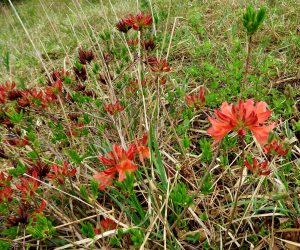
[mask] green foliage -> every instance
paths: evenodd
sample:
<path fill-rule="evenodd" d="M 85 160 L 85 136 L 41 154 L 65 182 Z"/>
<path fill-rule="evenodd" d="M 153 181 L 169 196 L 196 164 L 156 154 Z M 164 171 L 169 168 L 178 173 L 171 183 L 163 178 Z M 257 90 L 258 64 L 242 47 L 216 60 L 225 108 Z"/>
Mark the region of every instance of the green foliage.
<path fill-rule="evenodd" d="M 95 237 L 95 233 L 93 229 L 93 225 L 91 223 L 87 222 L 88 223 L 81 223 L 81 227 L 80 231 L 87 237 L 89 238 L 93 238 Z"/>
<path fill-rule="evenodd" d="M 201 156 L 201 160 L 204 162 L 210 162 L 211 160 L 213 155 L 211 149 L 211 143 L 204 138 L 205 139 L 200 139 L 200 142 L 201 154 L 202 152 Z"/>
<path fill-rule="evenodd" d="M 91 189 L 93 197 L 95 200 L 98 198 L 99 192 L 98 186 L 98 182 L 92 179 L 90 182 Z"/>
<path fill-rule="evenodd" d="M 127 232 L 131 235 L 131 240 L 133 244 L 133 247 L 138 248 L 141 246 L 144 240 L 145 235 L 143 230 L 141 229 L 131 229 Z"/>
<path fill-rule="evenodd" d="M 192 197 L 188 194 L 188 190 L 185 184 L 181 182 L 178 182 L 170 194 L 170 199 L 172 200 L 174 207 L 175 212 L 177 215 L 181 212 L 183 208 L 192 204 Z"/>
<path fill-rule="evenodd" d="M 19 124 L 21 121 L 23 117 L 23 110 L 22 110 L 18 113 L 15 109 L 11 109 L 10 112 L 6 112 L 6 114 L 9 118 L 11 123 L 15 124 Z"/>
<path fill-rule="evenodd" d="M 201 192 L 205 195 L 206 195 L 210 194 L 213 190 L 213 188 L 212 175 L 210 175 L 212 174 L 208 175 L 206 179 L 203 180 L 203 185 L 201 189 Z"/>
<path fill-rule="evenodd" d="M 16 167 L 15 168 L 10 170 L 9 173 L 11 175 L 14 177 L 18 177 L 21 176 L 27 171 L 27 167 L 25 165 L 20 162 L 18 162 Z"/>
<path fill-rule="evenodd" d="M 90 200 L 89 195 L 88 197 L 88 193 L 86 187 L 87 186 L 82 186 L 84 185 L 80 186 L 80 192 L 82 196 L 85 200 L 89 202 Z"/>
<path fill-rule="evenodd" d="M 265 18 L 266 13 L 266 9 L 264 7 L 260 8 L 257 12 L 251 5 L 247 6 L 245 14 L 243 16 L 243 25 L 247 32 L 249 36 L 252 36 L 258 29 L 262 24 Z"/>
<path fill-rule="evenodd" d="M 10 242 L 6 241 L 2 239 L 0 239 L 0 249 L 3 250 L 9 250 L 11 246 Z"/>
<path fill-rule="evenodd" d="M 151 124 L 150 129 L 150 137 L 148 141 L 151 155 L 151 159 L 153 162 L 156 168 L 156 170 L 162 182 L 162 185 L 165 191 L 167 188 L 167 177 L 164 166 L 162 160 L 159 150 L 158 143 L 155 137 L 154 132 L 153 126 Z"/>
<path fill-rule="evenodd" d="M 39 214 L 36 214 L 36 220 L 35 222 L 32 218 L 26 229 L 28 233 L 32 235 L 35 238 L 39 239 L 43 239 L 53 235 L 56 233 L 56 229 L 52 226 L 52 222 L 45 217 Z"/>
<path fill-rule="evenodd" d="M 194 244 L 198 243 L 200 239 L 200 236 L 201 238 L 200 232 L 198 232 L 193 234 L 189 234 L 186 236 L 186 240 L 193 243 Z"/>

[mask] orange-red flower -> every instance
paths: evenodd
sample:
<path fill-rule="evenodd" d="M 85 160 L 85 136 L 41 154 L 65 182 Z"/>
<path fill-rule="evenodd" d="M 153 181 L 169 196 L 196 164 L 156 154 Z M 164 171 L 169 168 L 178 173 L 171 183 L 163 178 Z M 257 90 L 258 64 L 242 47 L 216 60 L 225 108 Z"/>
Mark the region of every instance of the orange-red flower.
<path fill-rule="evenodd" d="M 139 42 L 138 38 L 134 39 L 131 39 L 127 40 L 127 44 L 130 46 L 134 46 L 138 45 L 138 40 Z"/>
<path fill-rule="evenodd" d="M 6 101 L 6 93 L 4 91 L 0 91 L 0 103 L 5 103 Z"/>
<path fill-rule="evenodd" d="M 117 226 L 117 224 L 112 220 L 108 218 L 107 218 L 100 220 L 100 228 L 94 228 L 95 235 L 96 234 L 100 234 L 100 233 L 108 230 L 112 230 L 116 228 Z"/>
<path fill-rule="evenodd" d="M 141 162 L 145 160 L 144 159 L 148 158 L 149 160 L 150 156 L 150 152 L 148 147 L 147 146 L 148 139 L 148 135 L 145 133 L 142 138 L 137 140 L 136 143 L 135 143 L 131 145 L 132 147 L 135 146 L 135 150 L 134 150 L 138 157 Z"/>
<path fill-rule="evenodd" d="M 2 172 L 0 172 L 0 187 L 3 187 L 10 186 L 10 181 L 12 180 L 12 176 L 8 175 L 10 176 L 4 176 L 6 175 Z"/>
<path fill-rule="evenodd" d="M 76 172 L 76 168 L 74 168 L 70 170 L 68 169 L 68 165 L 66 161 L 65 160 L 62 167 L 55 164 L 52 165 L 52 171 L 55 173 L 49 173 L 48 172 L 47 177 L 51 179 L 55 179 L 61 184 L 63 184 L 65 180 L 66 177 L 74 176 Z"/>
<path fill-rule="evenodd" d="M 7 186 L 3 187 L 0 191 L 0 205 L 3 201 L 5 203 L 7 202 L 11 202 L 12 200 L 12 192 L 13 192 L 11 187 L 8 187 Z"/>
<path fill-rule="evenodd" d="M 258 174 L 258 175 L 262 175 L 266 176 L 270 174 L 270 170 L 267 169 L 268 164 L 269 164 L 268 160 L 263 161 L 265 162 L 259 163 L 258 162 L 256 158 L 253 159 L 253 164 L 251 165 L 248 161 L 247 159 L 244 163 L 244 165 L 252 172 L 254 172 Z"/>
<path fill-rule="evenodd" d="M 101 156 L 97 158 L 104 164 L 108 166 L 113 166 L 118 173 L 119 175 L 118 181 L 123 181 L 126 177 L 126 172 L 133 172 L 137 170 L 137 167 L 132 161 L 134 157 L 135 149 L 135 145 L 130 145 L 130 147 L 126 151 L 122 146 L 115 144 L 113 146 L 113 150 L 108 153 L 109 157 L 108 158 Z M 113 172 L 112 168 L 110 171 Z M 101 174 L 100 177 L 102 177 Z"/>
<path fill-rule="evenodd" d="M 136 14 L 138 15 L 129 14 L 127 18 L 123 19 L 123 22 L 128 25 L 128 26 L 133 28 L 135 30 L 140 30 L 145 27 L 149 26 L 152 22 L 153 21 L 151 15 L 148 13 L 145 14 L 141 12 L 142 13 Z"/>
<path fill-rule="evenodd" d="M 205 93 L 204 88 L 200 88 L 199 94 L 197 95 L 186 95 L 186 102 L 189 108 L 190 107 L 195 108 L 199 108 L 203 106 L 205 102 L 205 98 L 204 93 Z"/>
<path fill-rule="evenodd" d="M 95 179 L 99 181 L 99 185 L 98 186 L 99 190 L 103 190 L 109 186 L 111 186 L 115 177 L 115 174 L 117 171 L 115 167 L 110 167 L 112 168 L 109 168 L 104 171 L 98 173 L 93 176 Z"/>
<path fill-rule="evenodd" d="M 265 147 L 263 148 L 265 153 L 274 155 L 276 154 L 281 156 L 285 156 L 288 153 L 289 149 L 284 147 L 283 143 L 275 140 L 273 140 L 273 141 L 263 146 Z"/>
<path fill-rule="evenodd" d="M 122 111 L 122 109 L 123 111 L 125 107 L 122 104 L 121 106 L 117 100 L 113 105 L 113 103 L 107 104 L 109 105 L 104 104 L 104 107 L 108 113 L 109 112 L 112 115 L 114 115 Z"/>
<path fill-rule="evenodd" d="M 127 33 L 132 27 L 127 24 L 126 18 L 122 18 L 124 19 L 120 19 L 118 23 L 117 22 L 116 27 L 120 32 Z"/>
<path fill-rule="evenodd" d="M 28 178 L 30 177 L 26 178 L 25 177 L 21 178 L 21 182 L 20 184 L 16 184 L 16 186 L 22 193 L 22 198 L 26 200 L 34 195 L 35 192 L 39 186 L 40 183 L 36 180 L 38 176 L 37 177 L 37 172 L 34 171 L 32 174 L 32 178 L 33 177 L 36 179 Z"/>
<path fill-rule="evenodd" d="M 80 55 L 78 55 L 80 63 L 82 64 L 86 64 L 91 62 L 94 58 L 95 57 L 92 51 L 93 50 L 88 50 L 86 51 L 82 49 L 84 48 L 80 48 L 78 54 Z"/>
<path fill-rule="evenodd" d="M 150 70 L 153 72 L 160 72 L 160 73 L 164 72 L 168 72 L 170 71 L 170 67 L 166 60 L 164 59 L 162 59 L 160 60 L 155 57 L 148 57 L 147 62 L 147 63 L 150 67 Z"/>
<path fill-rule="evenodd" d="M 221 106 L 221 110 L 215 110 L 216 120 L 209 116 L 208 118 L 212 125 L 208 130 L 208 134 L 214 138 L 216 142 L 222 140 L 225 135 L 231 131 L 235 130 L 240 135 L 245 135 L 248 129 L 252 132 L 254 136 L 261 145 L 267 143 L 269 132 L 277 125 L 274 123 L 266 124 L 266 120 L 268 119 L 271 114 L 271 112 L 268 108 L 266 103 L 262 101 L 258 102 L 254 106 L 254 102 L 251 98 L 245 102 L 241 100 L 235 105 L 231 104 L 229 105 L 227 102 L 223 102 Z"/>

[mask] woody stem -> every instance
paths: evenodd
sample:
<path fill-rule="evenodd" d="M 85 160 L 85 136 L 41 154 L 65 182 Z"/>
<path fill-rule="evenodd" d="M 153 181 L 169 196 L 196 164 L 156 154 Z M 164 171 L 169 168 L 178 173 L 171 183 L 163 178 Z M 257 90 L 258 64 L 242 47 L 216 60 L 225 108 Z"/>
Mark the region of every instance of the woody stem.
<path fill-rule="evenodd" d="M 241 86 L 240 95 L 241 95 L 244 89 L 245 82 L 247 78 L 247 76 L 249 72 L 250 60 L 252 45 L 252 36 L 249 36 L 248 40 L 247 55 L 245 68 L 243 80 L 242 79 Z"/>

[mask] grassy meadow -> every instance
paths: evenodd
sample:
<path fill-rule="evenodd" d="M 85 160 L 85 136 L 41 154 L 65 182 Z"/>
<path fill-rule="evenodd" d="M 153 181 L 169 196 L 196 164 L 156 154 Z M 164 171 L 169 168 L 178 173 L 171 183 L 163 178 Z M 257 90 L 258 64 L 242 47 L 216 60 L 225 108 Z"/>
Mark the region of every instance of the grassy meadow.
<path fill-rule="evenodd" d="M 226 0 L 59 0 L 6 0 L 0 2 L 0 249 L 175 249 L 300 249 L 300 8 L 299 0 L 262 0 L 258 1 Z"/>

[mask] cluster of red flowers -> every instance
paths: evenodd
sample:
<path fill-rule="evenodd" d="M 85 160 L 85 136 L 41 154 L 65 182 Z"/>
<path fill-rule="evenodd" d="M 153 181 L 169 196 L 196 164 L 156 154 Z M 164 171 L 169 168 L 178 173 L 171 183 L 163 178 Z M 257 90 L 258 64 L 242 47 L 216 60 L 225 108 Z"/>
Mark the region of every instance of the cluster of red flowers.
<path fill-rule="evenodd" d="M 256 173 L 256 174 L 266 176 L 270 174 L 270 170 L 268 169 L 267 168 L 269 163 L 268 160 L 263 161 L 265 162 L 258 163 L 258 161 L 255 157 L 253 160 L 253 164 L 250 164 L 248 160 L 245 161 L 244 164 L 250 171 Z"/>
<path fill-rule="evenodd" d="M 99 156 L 98 158 L 102 163 L 110 168 L 107 169 L 94 175 L 95 179 L 99 180 L 99 189 L 104 190 L 107 186 L 111 186 L 117 172 L 119 176 L 117 181 L 123 181 L 126 177 L 126 172 L 133 172 L 137 170 L 137 165 L 133 161 L 136 155 L 138 158 L 138 160 L 143 161 L 147 158 L 150 158 L 149 150 L 147 146 L 148 136 L 145 134 L 142 139 L 137 140 L 137 142 L 130 145 L 127 151 L 122 146 L 115 144 L 112 146 L 113 150 L 108 153 L 109 157 Z"/>
<path fill-rule="evenodd" d="M 47 177 L 51 179 L 55 179 L 59 184 L 63 184 L 65 180 L 66 177 L 70 177 L 75 175 L 76 173 L 76 168 L 69 170 L 68 165 L 66 161 L 64 161 L 63 166 L 61 166 L 54 164 L 52 166 L 52 172 L 54 173 L 49 173 L 48 172 Z"/>
<path fill-rule="evenodd" d="M 107 218 L 100 220 L 100 228 L 94 228 L 94 232 L 95 234 L 99 234 L 109 230 L 112 230 L 116 228 L 117 226 L 117 224 L 112 220 L 108 218 Z"/>
<path fill-rule="evenodd" d="M 80 47 L 78 54 L 78 56 L 80 63 L 85 65 L 86 64 L 91 63 L 91 62 L 95 57 L 92 51 L 93 50 L 88 50 L 86 51 L 81 48 Z"/>
<path fill-rule="evenodd" d="M 168 62 L 164 59 L 159 59 L 155 57 L 151 56 L 150 58 L 149 56 L 146 62 L 148 66 L 149 65 L 151 71 L 154 72 L 161 73 L 166 72 L 170 72 L 170 70 L 171 70 Z"/>
<path fill-rule="evenodd" d="M 208 118 L 212 125 L 208 130 L 208 134 L 214 138 L 216 142 L 222 140 L 225 135 L 231 131 L 237 131 L 238 134 L 242 136 L 246 134 L 247 130 L 250 130 L 259 143 L 263 145 L 267 143 L 268 139 L 268 133 L 277 125 L 274 123 L 266 124 L 266 120 L 268 119 L 272 112 L 268 109 L 266 102 L 258 102 L 254 106 L 254 102 L 251 98 L 245 102 L 241 100 L 235 105 L 231 104 L 230 105 L 226 102 L 222 103 L 221 110 L 215 110 L 216 120 L 210 117 Z"/>
<path fill-rule="evenodd" d="M 271 142 L 265 145 L 264 146 L 263 150 L 264 148 L 265 153 L 273 155 L 277 155 L 284 156 L 288 153 L 289 149 L 284 147 L 283 143 L 276 140 L 272 140 Z"/>
<path fill-rule="evenodd" d="M 23 90 L 15 90 L 16 85 L 14 81 L 11 84 L 7 81 L 4 85 L 0 85 L 0 103 L 5 103 L 6 100 L 15 101 L 15 99 L 20 107 L 29 107 L 40 108 L 38 107 L 46 108 L 49 104 L 57 102 L 57 95 L 62 92 L 62 81 L 58 78 L 61 77 L 58 72 L 55 72 L 54 77 L 57 80 L 54 82 L 48 82 L 48 86 L 45 87 L 45 91 L 34 88 Z"/>
<path fill-rule="evenodd" d="M 22 136 L 21 130 L 17 129 L 16 128 L 15 133 L 9 133 L 4 142 L 7 144 L 11 145 L 9 146 L 23 147 L 29 144 L 28 138 L 25 134 L 25 136 Z"/>
<path fill-rule="evenodd" d="M 127 87 L 127 89 L 129 93 L 133 93 L 137 91 L 139 88 L 139 84 L 138 80 L 134 80 L 136 81 L 130 81 L 129 84 L 131 86 Z M 141 80 L 141 84 L 142 86 L 146 86 L 147 85 L 147 81 L 145 80 Z"/>
<path fill-rule="evenodd" d="M 122 105 L 120 105 L 118 100 L 113 104 L 114 103 L 107 104 L 109 105 L 104 104 L 104 107 L 109 114 L 114 115 L 115 115 L 123 110 L 124 110 L 125 107 Z"/>
<path fill-rule="evenodd" d="M 186 102 L 188 107 L 199 109 L 200 108 L 204 105 L 205 101 L 205 93 L 204 88 L 200 88 L 199 94 L 197 95 L 186 95 Z"/>
<path fill-rule="evenodd" d="M 0 172 L 0 203 L 4 202 L 4 203 L 13 201 L 12 200 L 12 194 L 13 192 L 11 186 L 10 188 L 10 183 L 12 179 L 12 176 L 4 176 L 6 175 L 2 172 Z"/>
<path fill-rule="evenodd" d="M 68 136 L 72 135 L 74 136 L 79 135 L 81 130 L 84 126 L 84 122 L 79 122 L 77 123 L 73 122 L 71 123 L 71 127 L 70 129 L 68 128 L 67 127 L 65 131 Z"/>
<path fill-rule="evenodd" d="M 116 28 L 120 31 L 124 33 L 126 33 L 132 28 L 135 30 L 141 30 L 146 27 L 152 24 L 153 20 L 150 14 L 148 13 L 145 14 L 141 12 L 142 13 L 140 13 L 136 15 L 130 14 L 125 18 L 120 19 L 118 23 L 116 24 Z"/>
<path fill-rule="evenodd" d="M 34 195 L 40 183 L 36 180 L 38 177 L 37 172 L 33 171 L 32 176 L 34 178 L 24 177 L 20 178 L 21 183 L 20 184 L 16 184 L 16 187 L 20 190 L 22 194 L 21 195 L 23 200 L 26 201 Z"/>

